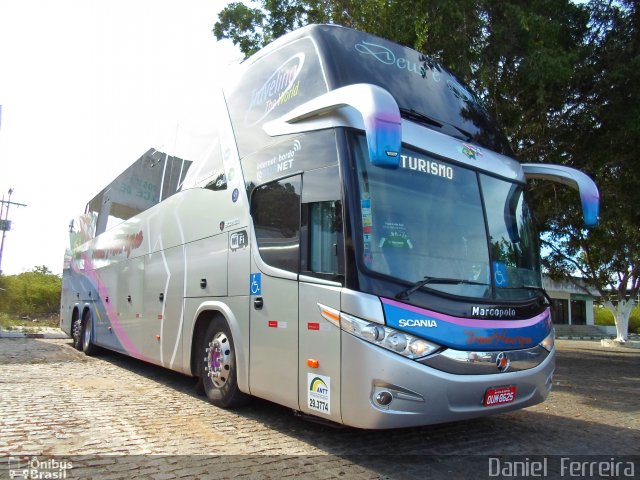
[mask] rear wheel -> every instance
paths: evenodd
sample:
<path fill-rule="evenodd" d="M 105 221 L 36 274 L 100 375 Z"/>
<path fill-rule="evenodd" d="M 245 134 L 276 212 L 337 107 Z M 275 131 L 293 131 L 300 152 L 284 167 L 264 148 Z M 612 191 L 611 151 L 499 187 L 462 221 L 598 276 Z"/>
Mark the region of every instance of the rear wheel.
<path fill-rule="evenodd" d="M 82 350 L 85 354 L 90 356 L 96 353 L 97 348 L 92 341 L 92 322 L 91 313 L 87 309 L 83 315 L 82 328 Z"/>
<path fill-rule="evenodd" d="M 73 315 L 72 320 L 71 330 L 73 342 L 73 346 L 78 350 L 82 350 L 82 324 L 77 310 Z"/>
<path fill-rule="evenodd" d="M 209 324 L 203 339 L 203 356 L 200 370 L 201 384 L 207 397 L 211 403 L 222 408 L 233 408 L 247 403 L 250 397 L 239 390 L 237 383 L 237 375 L 236 358 L 233 339 L 226 321 L 217 319 Z"/>

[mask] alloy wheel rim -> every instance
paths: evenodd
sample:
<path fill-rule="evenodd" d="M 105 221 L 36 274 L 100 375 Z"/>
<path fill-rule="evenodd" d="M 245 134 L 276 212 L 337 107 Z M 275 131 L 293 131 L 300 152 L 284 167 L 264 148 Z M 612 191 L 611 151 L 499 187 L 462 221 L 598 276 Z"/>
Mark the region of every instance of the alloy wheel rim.
<path fill-rule="evenodd" d="M 227 383 L 231 370 L 231 365 L 232 353 L 230 341 L 224 332 L 219 332 L 214 335 L 213 341 L 210 341 L 206 349 L 205 366 L 205 372 L 217 388 L 221 388 Z"/>

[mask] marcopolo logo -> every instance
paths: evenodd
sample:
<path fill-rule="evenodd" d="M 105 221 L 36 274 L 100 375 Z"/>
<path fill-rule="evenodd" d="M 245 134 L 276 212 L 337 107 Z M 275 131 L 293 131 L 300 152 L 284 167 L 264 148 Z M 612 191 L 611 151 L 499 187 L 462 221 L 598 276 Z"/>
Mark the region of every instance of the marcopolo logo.
<path fill-rule="evenodd" d="M 516 317 L 516 311 L 514 308 L 510 308 L 488 307 L 488 308 L 477 306 L 473 306 L 471 314 L 472 316 L 481 317 L 486 317 L 501 318 L 508 317 L 512 318 Z"/>

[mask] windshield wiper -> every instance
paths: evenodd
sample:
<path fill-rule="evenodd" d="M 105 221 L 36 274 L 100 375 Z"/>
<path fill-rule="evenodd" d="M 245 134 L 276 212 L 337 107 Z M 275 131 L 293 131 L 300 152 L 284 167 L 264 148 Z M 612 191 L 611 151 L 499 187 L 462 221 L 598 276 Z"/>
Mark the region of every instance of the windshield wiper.
<path fill-rule="evenodd" d="M 543 287 L 538 286 L 534 285 L 526 285 L 524 284 L 519 286 L 515 286 L 499 287 L 499 289 L 503 290 L 507 290 L 528 289 L 538 291 L 542 293 L 547 303 L 547 306 L 551 306 L 552 302 L 551 298 Z"/>
<path fill-rule="evenodd" d="M 424 125 L 433 126 L 440 130 L 446 130 L 448 135 L 449 135 L 464 141 L 470 141 L 474 138 L 470 133 L 454 125 L 436 119 L 413 109 L 401 108 L 399 109 L 401 116 L 411 120 L 414 120 Z"/>
<path fill-rule="evenodd" d="M 413 109 L 401 108 L 400 109 L 401 116 L 405 117 L 409 119 L 418 121 L 419 122 L 441 128 L 443 127 L 443 123 L 438 121 L 431 117 Z"/>
<path fill-rule="evenodd" d="M 410 295 L 420 288 L 429 284 L 461 285 L 489 285 L 486 283 L 478 282 L 462 279 L 424 276 L 424 278 L 418 281 L 408 288 L 396 294 L 395 298 L 401 300 L 408 299 Z"/>

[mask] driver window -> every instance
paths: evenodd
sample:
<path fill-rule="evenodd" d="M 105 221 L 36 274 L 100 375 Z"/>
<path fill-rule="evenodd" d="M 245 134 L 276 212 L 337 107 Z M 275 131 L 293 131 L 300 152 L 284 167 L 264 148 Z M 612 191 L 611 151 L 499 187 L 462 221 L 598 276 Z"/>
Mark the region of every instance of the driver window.
<path fill-rule="evenodd" d="M 253 220 L 259 252 L 262 259 L 271 266 L 292 272 L 298 272 L 300 233 L 300 200 L 301 178 L 296 176 L 274 181 L 256 188 L 253 192 L 251 202 L 251 213 Z"/>

